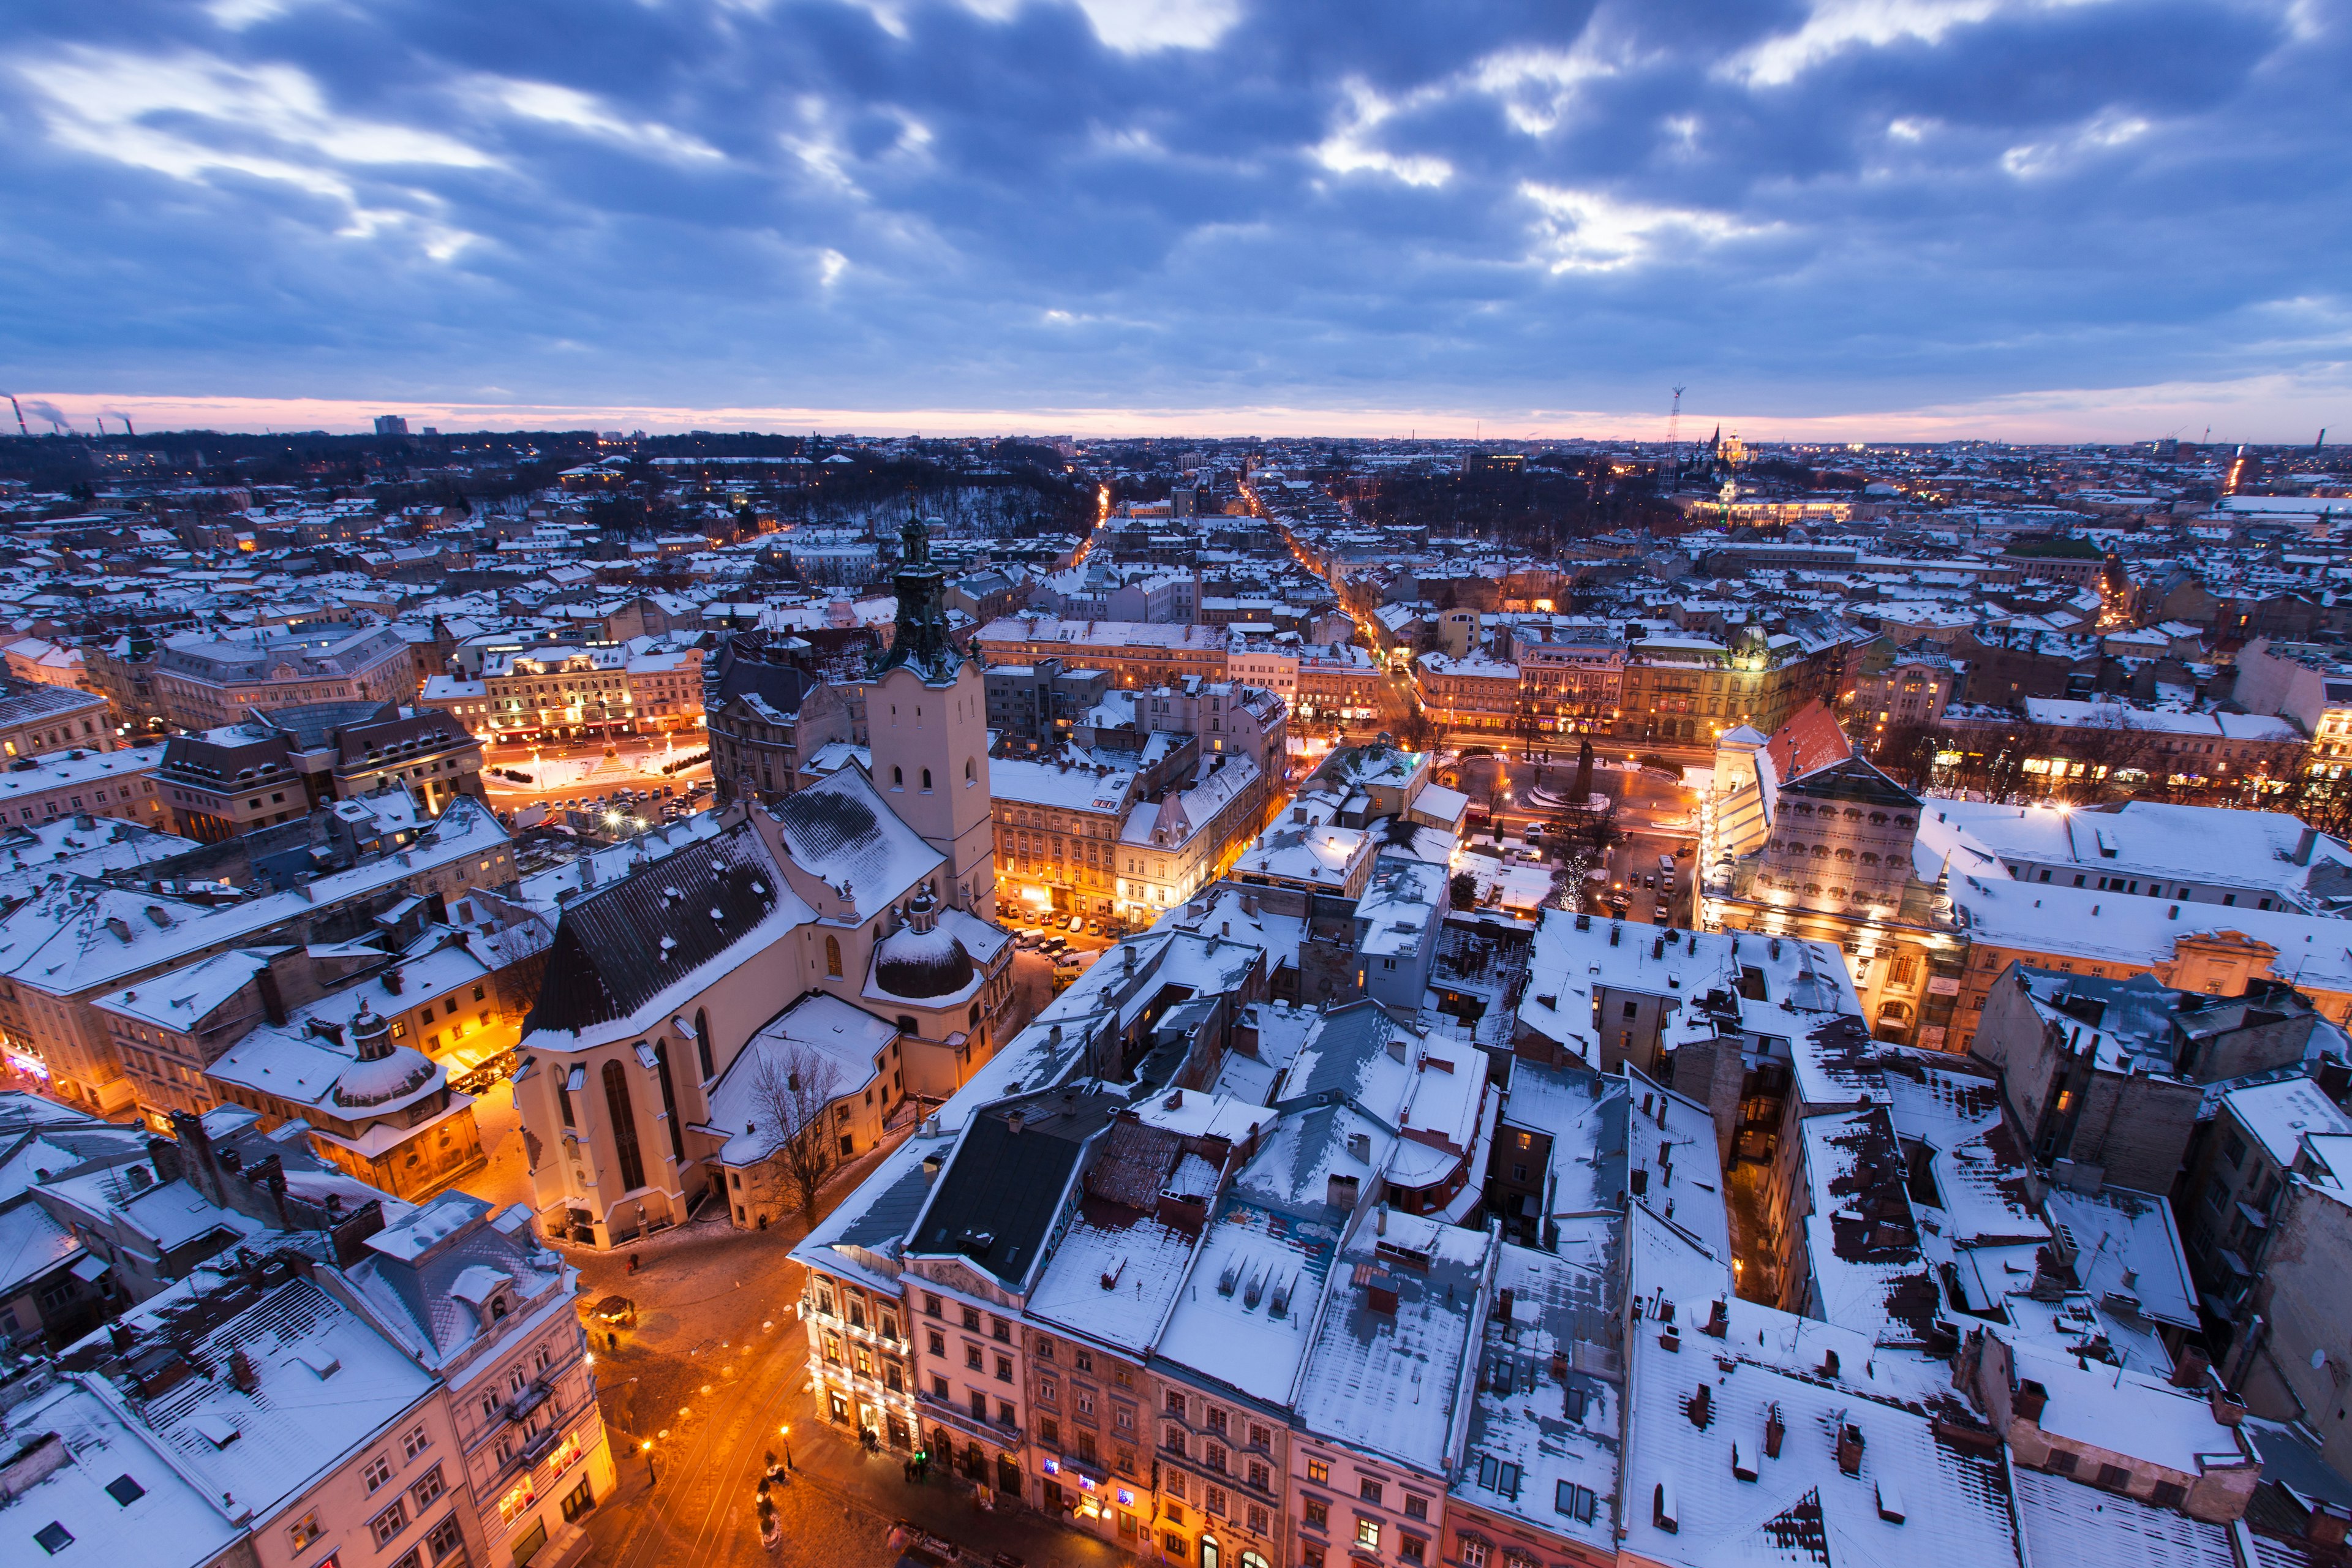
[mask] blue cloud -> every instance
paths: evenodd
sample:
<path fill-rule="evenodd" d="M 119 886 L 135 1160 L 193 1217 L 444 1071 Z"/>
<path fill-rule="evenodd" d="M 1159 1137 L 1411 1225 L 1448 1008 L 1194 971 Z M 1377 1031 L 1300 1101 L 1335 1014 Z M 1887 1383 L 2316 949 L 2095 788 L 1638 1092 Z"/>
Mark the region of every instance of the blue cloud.
<path fill-rule="evenodd" d="M 2347 353 L 2345 136 L 2336 107 L 2352 52 L 2339 15 L 2290 0 L 1815 0 L 1502 5 L 1121 0 L 775 0 L 766 6 L 219 1 L 59 9 L 25 17 L 0 47 L 0 363 L 13 384 L 121 393 L 470 398 L 490 386 L 533 403 L 911 407 L 1643 408 L 1671 381 L 1705 387 L 1708 405 L 1789 414 L 1900 409 L 2069 389 L 2340 378 Z"/>

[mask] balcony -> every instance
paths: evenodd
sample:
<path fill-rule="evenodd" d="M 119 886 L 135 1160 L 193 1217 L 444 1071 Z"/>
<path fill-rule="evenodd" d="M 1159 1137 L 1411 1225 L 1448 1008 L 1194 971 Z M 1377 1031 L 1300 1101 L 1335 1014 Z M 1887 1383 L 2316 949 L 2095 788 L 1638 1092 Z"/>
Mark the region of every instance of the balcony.
<path fill-rule="evenodd" d="M 927 1421 L 941 1421 L 967 1434 L 982 1437 L 1001 1447 L 1017 1447 L 1025 1442 L 1025 1433 L 1020 1426 L 1004 1424 L 992 1418 L 974 1418 L 968 1406 L 941 1400 L 933 1394 L 922 1394 L 916 1396 L 916 1406 Z"/>
<path fill-rule="evenodd" d="M 523 1421 L 551 1397 L 555 1390 L 551 1378 L 543 1377 L 533 1381 L 524 1389 L 511 1396 L 502 1407 L 502 1417 L 509 1423 Z"/>

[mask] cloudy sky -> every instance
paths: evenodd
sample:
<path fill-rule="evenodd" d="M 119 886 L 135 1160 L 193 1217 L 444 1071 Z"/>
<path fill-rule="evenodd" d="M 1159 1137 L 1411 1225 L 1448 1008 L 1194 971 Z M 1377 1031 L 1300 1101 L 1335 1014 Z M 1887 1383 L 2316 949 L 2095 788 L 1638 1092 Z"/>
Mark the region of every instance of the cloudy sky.
<path fill-rule="evenodd" d="M 456 426 L 581 423 L 768 428 L 1663 433 L 1671 387 L 1687 384 L 1686 416 L 1757 436 L 2214 437 L 2309 440 L 2323 423 L 2352 436 L 2351 10 L 2337 0 L 111 0 L 10 10 L 0 70 L 0 384 L 77 421 L 116 408 L 148 425 L 350 426 L 378 408 Z"/>

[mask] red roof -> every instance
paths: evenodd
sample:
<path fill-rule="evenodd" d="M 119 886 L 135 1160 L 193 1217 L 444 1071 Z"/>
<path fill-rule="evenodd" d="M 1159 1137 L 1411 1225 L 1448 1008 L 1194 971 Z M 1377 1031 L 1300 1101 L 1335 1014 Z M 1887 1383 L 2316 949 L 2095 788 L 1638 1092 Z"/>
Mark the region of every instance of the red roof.
<path fill-rule="evenodd" d="M 1855 752 L 1829 707 L 1817 697 L 1792 717 L 1772 737 L 1765 749 L 1772 763 L 1779 784 L 1785 784 L 1821 769 L 1852 758 Z"/>

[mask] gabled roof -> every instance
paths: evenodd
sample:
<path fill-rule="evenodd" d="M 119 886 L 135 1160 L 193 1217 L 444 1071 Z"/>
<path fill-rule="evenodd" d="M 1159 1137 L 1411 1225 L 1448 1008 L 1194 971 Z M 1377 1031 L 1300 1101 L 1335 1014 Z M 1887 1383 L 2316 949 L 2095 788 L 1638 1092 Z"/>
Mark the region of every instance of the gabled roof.
<path fill-rule="evenodd" d="M 873 915 L 946 862 L 943 857 L 887 807 L 862 770 L 846 768 L 787 797 L 771 812 L 793 866 L 838 891 L 847 889 L 859 920 Z"/>
<path fill-rule="evenodd" d="M 574 1033 L 629 1016 L 664 990 L 740 946 L 764 922 L 786 905 L 797 907 L 758 836 L 748 824 L 682 848 L 618 881 L 569 903 L 562 910 L 538 998 L 523 1026 L 525 1036 L 543 1030 Z"/>

